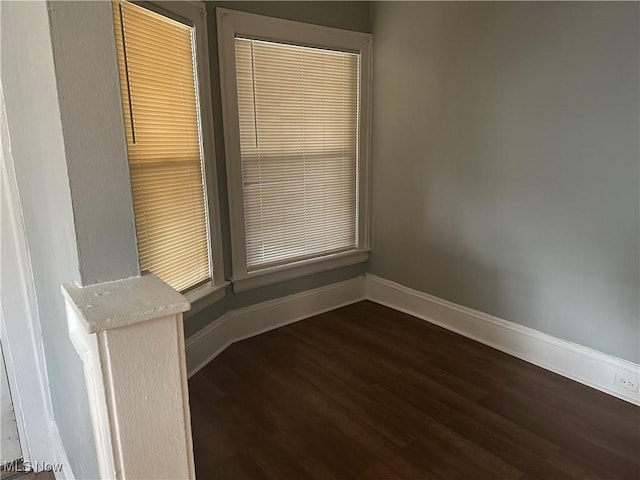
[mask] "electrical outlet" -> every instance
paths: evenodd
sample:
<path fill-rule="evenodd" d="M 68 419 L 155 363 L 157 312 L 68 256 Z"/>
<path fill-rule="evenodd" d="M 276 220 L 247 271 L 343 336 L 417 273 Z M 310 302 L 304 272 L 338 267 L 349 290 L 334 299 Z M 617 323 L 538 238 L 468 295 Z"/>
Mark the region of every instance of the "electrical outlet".
<path fill-rule="evenodd" d="M 614 383 L 618 386 L 623 388 L 634 392 L 638 390 L 638 383 L 639 385 L 638 377 L 627 373 L 616 372 L 615 377 L 615 381 Z"/>

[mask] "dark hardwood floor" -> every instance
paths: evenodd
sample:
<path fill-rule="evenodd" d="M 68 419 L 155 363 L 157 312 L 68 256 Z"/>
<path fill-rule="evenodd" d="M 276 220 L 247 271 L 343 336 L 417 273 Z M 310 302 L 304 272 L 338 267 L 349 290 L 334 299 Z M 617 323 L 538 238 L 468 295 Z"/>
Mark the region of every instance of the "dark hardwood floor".
<path fill-rule="evenodd" d="M 547 479 L 640 478 L 640 408 L 547 371 L 426 322 L 369 302 L 361 302 L 254 337 L 231 346 L 189 381 L 197 479 Z"/>

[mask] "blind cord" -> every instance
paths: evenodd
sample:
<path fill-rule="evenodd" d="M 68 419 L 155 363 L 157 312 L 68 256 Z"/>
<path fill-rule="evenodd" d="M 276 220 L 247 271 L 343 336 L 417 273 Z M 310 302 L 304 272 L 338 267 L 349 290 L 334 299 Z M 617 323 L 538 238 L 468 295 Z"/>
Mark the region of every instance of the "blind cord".
<path fill-rule="evenodd" d="M 128 102 L 132 136 L 132 143 L 136 144 L 135 126 L 134 122 L 130 83 L 129 68 L 127 56 L 127 51 L 125 31 L 123 16 L 122 5 L 123 4 L 119 3 L 119 7 L 120 23 L 122 38 L 123 46 L 123 52 L 124 60 Z"/>

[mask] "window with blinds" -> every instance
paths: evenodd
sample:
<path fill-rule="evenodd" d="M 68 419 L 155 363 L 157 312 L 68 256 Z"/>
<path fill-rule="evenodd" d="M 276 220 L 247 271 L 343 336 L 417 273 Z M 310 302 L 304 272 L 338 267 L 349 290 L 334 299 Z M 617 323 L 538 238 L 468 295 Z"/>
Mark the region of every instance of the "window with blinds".
<path fill-rule="evenodd" d="M 152 272 L 180 292 L 210 279 L 210 270 L 207 213 L 203 180 L 199 114 L 195 73 L 193 31 L 191 27 L 126 1 L 113 1 L 113 8 L 123 107 L 140 265 L 141 270 Z"/>
<path fill-rule="evenodd" d="M 237 37 L 235 41 L 236 72 L 247 267 L 248 271 L 334 253 L 352 250 L 357 247 L 357 176 L 358 168 L 359 54 L 264 41 Z"/>

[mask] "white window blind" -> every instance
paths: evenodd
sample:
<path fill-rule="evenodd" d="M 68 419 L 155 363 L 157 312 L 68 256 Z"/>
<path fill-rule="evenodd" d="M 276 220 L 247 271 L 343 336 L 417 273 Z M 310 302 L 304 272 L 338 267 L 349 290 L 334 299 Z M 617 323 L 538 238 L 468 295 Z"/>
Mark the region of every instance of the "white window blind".
<path fill-rule="evenodd" d="M 140 265 L 141 270 L 152 272 L 181 292 L 210 278 L 207 219 L 203 180 L 198 107 L 196 92 L 192 28 L 136 5 L 123 1 L 113 1 L 113 8 L 122 97 Z"/>
<path fill-rule="evenodd" d="M 235 50 L 247 265 L 249 270 L 355 249 L 357 245 L 357 186 L 358 156 L 359 54 L 240 38 L 235 38 Z"/>

